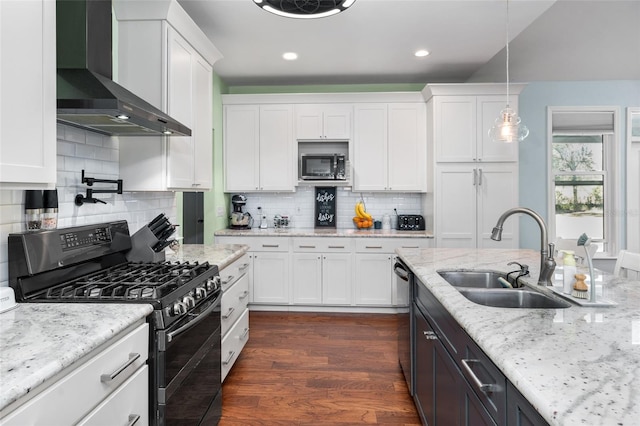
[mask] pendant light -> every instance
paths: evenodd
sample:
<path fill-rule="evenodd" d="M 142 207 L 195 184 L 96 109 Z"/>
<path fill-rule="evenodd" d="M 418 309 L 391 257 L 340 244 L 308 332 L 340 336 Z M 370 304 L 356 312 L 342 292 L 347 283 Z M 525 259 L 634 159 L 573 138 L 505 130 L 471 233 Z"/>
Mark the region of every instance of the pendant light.
<path fill-rule="evenodd" d="M 303 19 L 327 17 L 340 13 L 350 7 L 356 0 L 253 0 L 256 5 L 269 12 L 280 16 L 292 18 L 303 18 Z"/>
<path fill-rule="evenodd" d="M 507 98 L 506 107 L 500 112 L 500 116 L 496 119 L 494 124 L 489 130 L 488 134 L 492 141 L 498 142 L 511 143 L 517 141 L 519 142 L 525 139 L 529 134 L 528 128 L 522 123 L 520 118 L 514 110 L 509 105 L 509 18 L 509 0 L 507 0 L 506 13 L 506 90 Z"/>

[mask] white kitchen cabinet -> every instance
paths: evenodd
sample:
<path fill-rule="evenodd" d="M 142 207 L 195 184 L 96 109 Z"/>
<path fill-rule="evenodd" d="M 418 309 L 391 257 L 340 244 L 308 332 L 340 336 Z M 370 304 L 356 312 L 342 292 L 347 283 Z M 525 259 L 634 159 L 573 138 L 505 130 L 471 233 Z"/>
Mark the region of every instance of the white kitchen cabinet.
<path fill-rule="evenodd" d="M 278 304 L 289 304 L 289 253 L 285 252 L 254 252 L 249 256 L 252 256 L 253 270 L 253 282 L 252 299 L 253 303 Z"/>
<path fill-rule="evenodd" d="M 498 242 L 490 239 L 492 229 L 503 212 L 518 205 L 518 169 L 516 163 L 486 163 L 480 164 L 451 163 L 436 165 L 435 213 L 436 247 L 483 248 L 518 248 L 518 219 L 505 222 L 502 241 Z"/>
<path fill-rule="evenodd" d="M 434 122 L 433 131 L 435 142 L 435 153 L 437 162 L 513 162 L 518 160 L 518 143 L 509 144 L 492 141 L 488 134 L 489 130 L 500 115 L 500 111 L 506 107 L 506 96 L 496 95 L 470 96 L 459 96 L 434 96 Z M 510 107 L 517 111 L 518 97 L 513 94 L 510 98 Z"/>
<path fill-rule="evenodd" d="M 224 107 L 224 126 L 223 130 L 224 140 L 225 192 L 280 191 L 295 191 L 295 163 L 293 129 L 293 105 L 275 104 L 272 105 L 228 105 Z"/>
<path fill-rule="evenodd" d="M 231 264 L 220 270 L 221 287 L 223 292 L 221 303 L 221 350 L 222 380 L 224 380 L 249 339 L 249 330 L 248 326 L 249 316 L 248 304 L 249 296 L 251 262 L 248 254 L 245 254 Z"/>
<path fill-rule="evenodd" d="M 393 258 L 393 254 L 369 254 L 357 253 L 355 257 L 355 272 L 356 276 L 355 285 L 355 301 L 356 305 L 367 305 L 388 306 L 392 305 L 393 294 L 392 293 L 392 286 L 393 278 L 392 274 Z"/>
<path fill-rule="evenodd" d="M 295 136 L 297 140 L 317 140 L 322 139 L 345 140 L 351 139 L 352 117 L 352 112 L 353 108 L 351 104 L 299 104 L 295 106 Z"/>
<path fill-rule="evenodd" d="M 354 108 L 355 123 L 354 136 L 354 191 L 372 191 L 425 192 L 427 185 L 426 179 L 427 161 L 426 107 L 424 103 L 378 103 L 374 104 L 356 104 Z"/>
<path fill-rule="evenodd" d="M 292 291 L 292 304 L 350 305 L 352 301 L 352 240 L 343 238 L 295 238 L 293 242 L 291 291 Z"/>
<path fill-rule="evenodd" d="M 65 425 L 76 424 L 111 424 L 118 423 L 118 415 L 123 425 L 137 418 L 137 425 L 149 425 L 149 388 L 147 359 L 149 342 L 149 325 L 142 321 L 116 337 L 104 347 L 79 362 L 77 366 L 1 420 L 2 425 L 9 426 L 13 425 L 20 426 L 27 424 Z M 103 375 L 114 375 L 113 380 L 104 379 Z"/>
<path fill-rule="evenodd" d="M 47 0 L 31 1 L 10 0 L 0 2 L 0 41 L 2 53 L 0 59 L 0 189 L 53 188 L 56 181 L 56 25 L 56 3 Z"/>
<path fill-rule="evenodd" d="M 162 10 L 163 14 L 156 13 L 155 7 L 162 8 L 162 1 L 150 8 L 140 6 L 140 2 L 114 1 L 114 8 L 118 22 L 118 82 L 191 129 L 191 137 L 128 137 L 120 142 L 120 173 L 125 191 L 163 191 L 167 190 L 200 191 L 212 188 L 213 100 L 213 65 L 221 56 L 208 39 L 176 2 L 171 2 L 170 8 Z"/>

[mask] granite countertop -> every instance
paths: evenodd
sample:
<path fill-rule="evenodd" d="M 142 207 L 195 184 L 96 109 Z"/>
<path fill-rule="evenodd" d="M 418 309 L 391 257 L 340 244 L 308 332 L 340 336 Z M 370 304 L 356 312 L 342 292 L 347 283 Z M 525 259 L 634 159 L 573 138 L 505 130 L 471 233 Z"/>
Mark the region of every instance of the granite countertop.
<path fill-rule="evenodd" d="M 144 318 L 152 312 L 153 306 L 146 304 L 49 303 L 19 303 L 17 307 L 0 315 L 0 410 L 27 394 L 37 387 L 115 336 L 137 321 Z"/>
<path fill-rule="evenodd" d="M 247 251 L 249 247 L 245 245 L 233 244 L 216 244 L 212 245 L 194 244 L 181 244 L 177 250 L 165 249 L 165 256 L 167 261 L 194 261 L 203 262 L 208 261 L 210 264 L 217 265 L 220 271 L 221 270 L 239 258 Z"/>
<path fill-rule="evenodd" d="M 436 273 L 441 269 L 489 269 L 507 272 L 511 270 L 507 263 L 513 260 L 530 265 L 531 277 L 526 283 L 535 289 L 539 270 L 539 253 L 531 250 L 473 249 L 400 249 L 396 251 L 418 277 L 544 418 L 552 425 L 637 425 L 640 413 L 640 281 L 621 279 L 596 270 L 596 288 L 617 305 L 612 307 L 582 307 L 575 305 L 565 309 L 518 309 L 487 307 L 470 302 Z M 578 266 L 579 271 L 588 273 L 588 269 Z"/>
<path fill-rule="evenodd" d="M 269 228 L 265 229 L 255 228 L 249 229 L 222 229 L 215 232 L 213 236 L 247 236 L 251 237 L 258 236 L 270 236 L 309 237 L 382 237 L 386 238 L 391 237 L 416 238 L 434 238 L 432 231 L 409 231 L 393 230 L 371 229 L 342 229 L 294 228 Z"/>

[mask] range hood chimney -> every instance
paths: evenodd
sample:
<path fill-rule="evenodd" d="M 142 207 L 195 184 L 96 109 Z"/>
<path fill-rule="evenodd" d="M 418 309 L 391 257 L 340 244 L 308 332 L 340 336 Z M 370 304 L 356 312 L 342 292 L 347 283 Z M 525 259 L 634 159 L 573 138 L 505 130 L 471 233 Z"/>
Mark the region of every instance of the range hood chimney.
<path fill-rule="evenodd" d="M 111 0 L 57 0 L 57 19 L 57 121 L 62 123 L 107 135 L 122 136 L 156 136 L 160 135 L 191 136 L 191 130 L 152 105 L 116 83 L 112 81 L 112 23 Z"/>

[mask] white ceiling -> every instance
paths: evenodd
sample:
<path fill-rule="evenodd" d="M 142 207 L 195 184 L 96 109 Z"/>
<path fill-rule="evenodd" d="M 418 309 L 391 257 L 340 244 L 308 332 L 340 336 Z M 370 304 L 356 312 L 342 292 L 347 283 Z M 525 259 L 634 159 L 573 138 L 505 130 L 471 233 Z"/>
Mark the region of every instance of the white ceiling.
<path fill-rule="evenodd" d="M 506 0 L 357 0 L 348 11 L 326 18 L 301 20 L 278 17 L 262 10 L 250 0 L 178 0 L 224 56 L 213 68 L 230 86 L 254 85 L 418 83 L 481 81 L 505 81 L 505 72 Z M 640 0 L 511 0 L 509 4 L 510 68 L 512 81 L 561 80 L 640 79 Z M 289 51 L 298 52 L 299 60 L 286 62 L 280 55 Z M 412 56 L 416 49 L 427 49 L 432 53 L 423 59 Z"/>

